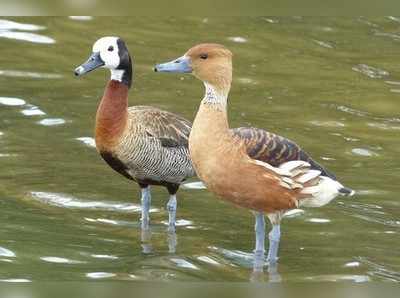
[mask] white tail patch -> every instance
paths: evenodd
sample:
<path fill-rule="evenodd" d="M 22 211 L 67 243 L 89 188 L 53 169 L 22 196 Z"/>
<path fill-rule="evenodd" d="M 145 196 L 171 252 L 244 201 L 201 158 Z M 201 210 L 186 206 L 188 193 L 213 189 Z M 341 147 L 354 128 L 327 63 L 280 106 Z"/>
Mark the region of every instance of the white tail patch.
<path fill-rule="evenodd" d="M 270 164 L 257 160 L 251 159 L 250 161 L 253 163 L 263 167 L 271 171 L 272 171 L 281 176 L 291 177 L 292 175 L 292 173 L 291 172 L 286 170 L 279 167 L 279 168 L 270 165 Z"/>
<path fill-rule="evenodd" d="M 323 206 L 327 204 L 339 195 L 339 190 L 344 187 L 338 182 L 328 177 L 320 176 L 318 184 L 314 186 L 306 187 L 300 193 L 307 196 L 303 199 L 299 199 L 299 205 L 306 207 L 319 207 Z"/>
<path fill-rule="evenodd" d="M 326 205 L 336 197 L 341 194 L 341 190 L 343 190 L 344 186 L 329 177 L 321 176 L 321 171 L 310 169 L 311 165 L 304 161 L 299 160 L 286 162 L 278 167 L 274 167 L 266 163 L 256 160 L 252 160 L 250 161 L 271 171 L 272 171 L 280 176 L 280 185 L 285 188 L 290 190 L 299 189 L 301 190 L 297 201 L 299 206 L 310 207 L 320 207 Z"/>
<path fill-rule="evenodd" d="M 304 161 L 300 160 L 296 160 L 294 161 L 290 161 L 283 164 L 279 166 L 280 169 L 285 170 L 291 172 L 295 171 L 296 169 L 303 168 L 309 168 L 311 167 L 310 164 Z"/>
<path fill-rule="evenodd" d="M 290 185 L 292 189 L 297 188 L 293 186 L 295 185 L 302 189 L 300 193 L 303 197 L 298 200 L 300 206 L 309 207 L 320 207 L 327 204 L 340 194 L 340 190 L 344 187 L 340 183 L 330 178 L 321 175 L 321 171 L 317 170 L 312 170 L 310 164 L 304 161 L 298 160 L 294 161 L 290 161 L 282 165 L 278 168 L 286 172 L 290 172 L 290 175 L 286 175 L 286 177 L 282 177 L 283 182 Z M 293 182 L 289 183 L 288 179 L 293 180 Z M 292 178 L 285 178 L 290 177 Z"/>
<path fill-rule="evenodd" d="M 320 176 L 321 172 L 317 170 L 309 170 L 309 171 L 297 178 L 296 179 L 297 182 L 304 184 Z"/>

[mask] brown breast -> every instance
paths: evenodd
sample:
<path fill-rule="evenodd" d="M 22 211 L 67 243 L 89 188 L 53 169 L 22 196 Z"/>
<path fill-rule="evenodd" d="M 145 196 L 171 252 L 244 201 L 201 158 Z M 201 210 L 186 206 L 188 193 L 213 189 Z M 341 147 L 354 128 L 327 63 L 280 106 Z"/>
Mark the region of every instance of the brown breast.
<path fill-rule="evenodd" d="M 111 80 L 107 85 L 102 99 L 97 110 L 95 132 L 96 146 L 99 151 L 112 151 L 117 144 L 127 126 L 127 122 L 128 114 L 127 110 L 128 104 L 128 87 L 120 82 Z"/>
<path fill-rule="evenodd" d="M 256 165 L 251 162 L 246 150 L 243 140 L 233 137 L 229 130 L 225 112 L 216 110 L 212 108 L 202 105 L 200 108 L 193 125 L 189 140 L 189 145 L 191 157 L 198 176 L 203 180 L 207 187 L 209 189 L 223 199 L 231 202 L 236 205 L 254 210 L 270 212 L 295 208 L 297 201 L 298 190 L 289 190 L 282 187 L 279 183 L 280 179 L 274 174 L 269 172 L 261 166 Z"/>

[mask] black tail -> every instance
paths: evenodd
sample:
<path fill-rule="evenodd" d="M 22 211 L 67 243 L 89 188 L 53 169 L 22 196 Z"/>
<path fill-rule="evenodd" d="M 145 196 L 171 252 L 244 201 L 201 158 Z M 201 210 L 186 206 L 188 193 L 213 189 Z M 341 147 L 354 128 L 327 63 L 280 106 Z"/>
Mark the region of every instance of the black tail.
<path fill-rule="evenodd" d="M 334 180 L 337 180 L 336 176 L 334 174 L 327 170 L 322 166 L 311 158 L 306 152 L 302 150 L 300 153 L 300 159 L 309 163 L 310 164 L 312 169 L 318 170 L 320 171 L 322 176 L 328 177 Z"/>
<path fill-rule="evenodd" d="M 341 195 L 346 196 L 353 196 L 355 193 L 355 191 L 349 188 L 345 187 L 344 187 L 340 189 L 339 192 Z"/>

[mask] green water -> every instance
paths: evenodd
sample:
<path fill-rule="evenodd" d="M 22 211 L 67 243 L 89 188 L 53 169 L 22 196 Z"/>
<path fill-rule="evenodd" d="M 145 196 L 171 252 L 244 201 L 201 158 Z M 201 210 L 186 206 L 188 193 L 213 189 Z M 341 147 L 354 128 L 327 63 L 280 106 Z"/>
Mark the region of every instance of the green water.
<path fill-rule="evenodd" d="M 109 73 L 101 69 L 77 80 L 71 71 L 88 57 L 94 41 L 103 35 L 119 35 L 126 41 L 135 62 L 135 82 L 130 94 L 130 105 L 154 105 L 193 119 L 203 92 L 203 84 L 189 76 L 152 73 L 152 65 L 180 56 L 194 44 L 207 41 L 225 44 L 234 54 L 234 79 L 229 105 L 231 127 L 252 125 L 286 136 L 297 142 L 318 161 L 337 174 L 341 182 L 355 189 L 358 195 L 350 199 L 339 198 L 323 208 L 298 211 L 283 221 L 279 266 L 273 276 L 266 271 L 260 280 L 305 281 L 400 281 L 400 204 L 398 179 L 400 172 L 400 104 L 400 18 L 261 18 L 95 18 L 87 20 L 62 18 L 15 18 L 13 23 L 0 21 L 0 238 L 0 281 L 135 280 L 218 281 L 246 281 L 252 278 L 253 216 L 247 211 L 217 200 L 207 190 L 187 188 L 178 193 L 178 220 L 176 252 L 170 252 L 165 224 L 167 192 L 154 186 L 151 218 L 152 238 L 142 244 L 139 226 L 140 211 L 138 187 L 111 170 L 100 158 L 93 147 L 84 143 L 81 138 L 93 137 L 95 111 Z M 5 97 L 20 98 L 26 105 L 8 105 L 16 102 Z M 29 110 L 43 115 L 24 115 L 21 110 Z"/>

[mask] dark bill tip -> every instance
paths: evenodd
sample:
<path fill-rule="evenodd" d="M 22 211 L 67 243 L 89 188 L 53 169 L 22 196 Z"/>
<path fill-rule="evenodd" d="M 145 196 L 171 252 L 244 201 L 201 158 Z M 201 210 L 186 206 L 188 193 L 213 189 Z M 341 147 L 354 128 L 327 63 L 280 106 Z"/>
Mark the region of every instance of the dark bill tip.
<path fill-rule="evenodd" d="M 100 53 L 96 52 L 97 53 L 92 53 L 92 54 L 86 62 L 74 69 L 74 75 L 78 77 L 82 75 L 92 71 L 100 67 L 104 66 L 104 62 L 102 60 L 100 56 Z"/>

